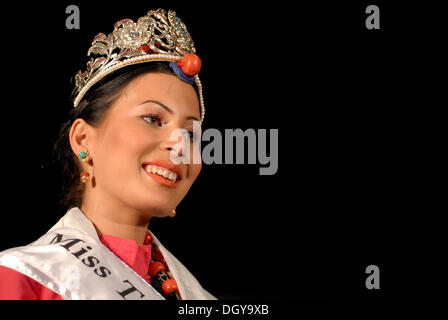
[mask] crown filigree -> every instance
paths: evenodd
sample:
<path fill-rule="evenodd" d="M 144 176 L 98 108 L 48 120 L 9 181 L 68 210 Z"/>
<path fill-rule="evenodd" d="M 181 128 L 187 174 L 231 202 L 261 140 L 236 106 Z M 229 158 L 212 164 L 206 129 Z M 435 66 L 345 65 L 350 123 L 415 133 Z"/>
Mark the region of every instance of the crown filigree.
<path fill-rule="evenodd" d="M 196 51 L 193 40 L 184 23 L 177 17 L 175 11 L 159 9 L 148 11 L 147 15 L 141 17 L 135 22 L 130 19 L 124 19 L 115 23 L 113 32 L 106 36 L 103 32 L 94 37 L 92 44 L 87 53 L 90 58 L 85 71 L 79 70 L 75 77 L 76 95 L 73 106 L 76 107 L 90 88 L 104 77 L 114 71 L 126 66 L 153 61 L 163 61 L 174 62 L 177 66 L 174 71 L 178 75 L 185 72 L 180 78 L 184 80 L 193 79 L 198 86 L 201 111 L 201 123 L 204 119 L 205 111 L 202 93 L 202 87 L 198 74 L 200 67 L 200 59 L 195 55 Z"/>

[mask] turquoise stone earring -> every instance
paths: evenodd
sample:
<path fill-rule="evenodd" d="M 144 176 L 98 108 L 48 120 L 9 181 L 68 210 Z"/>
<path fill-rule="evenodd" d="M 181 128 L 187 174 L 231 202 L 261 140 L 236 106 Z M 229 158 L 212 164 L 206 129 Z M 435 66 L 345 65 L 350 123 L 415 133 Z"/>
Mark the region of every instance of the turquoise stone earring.
<path fill-rule="evenodd" d="M 87 150 L 83 150 L 78 154 L 81 159 L 84 163 L 84 172 L 81 173 L 80 178 L 81 182 L 83 183 L 87 183 L 89 179 L 89 174 L 87 171 L 87 164 L 90 159 L 88 155 L 88 151 Z"/>

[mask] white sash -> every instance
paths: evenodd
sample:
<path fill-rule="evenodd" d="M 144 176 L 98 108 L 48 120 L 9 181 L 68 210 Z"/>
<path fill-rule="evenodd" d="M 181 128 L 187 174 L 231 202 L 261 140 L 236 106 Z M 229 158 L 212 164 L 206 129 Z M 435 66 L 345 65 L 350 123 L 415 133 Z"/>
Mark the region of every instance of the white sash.
<path fill-rule="evenodd" d="M 14 248 L 0 252 L 0 265 L 13 269 L 31 278 L 60 295 L 65 299 L 84 300 L 140 300 L 160 300 L 164 299 L 156 290 L 126 264 L 101 243 L 93 225 L 84 215 L 79 208 L 72 208 L 50 231 L 34 242 L 26 246 Z M 161 251 L 178 285 L 180 295 L 184 299 L 217 299 L 204 289 L 189 271 L 167 250 L 160 243 L 154 235 L 154 241 Z"/>

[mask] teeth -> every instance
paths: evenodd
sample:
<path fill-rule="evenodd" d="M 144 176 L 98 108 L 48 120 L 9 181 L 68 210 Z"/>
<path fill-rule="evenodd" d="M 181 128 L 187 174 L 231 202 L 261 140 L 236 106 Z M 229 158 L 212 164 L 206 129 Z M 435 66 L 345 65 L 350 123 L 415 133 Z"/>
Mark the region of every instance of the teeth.
<path fill-rule="evenodd" d="M 170 180 L 175 181 L 177 180 L 177 174 L 174 172 L 170 170 L 163 168 L 155 166 L 149 165 L 146 166 L 146 171 L 150 173 L 157 174 L 166 178 Z"/>

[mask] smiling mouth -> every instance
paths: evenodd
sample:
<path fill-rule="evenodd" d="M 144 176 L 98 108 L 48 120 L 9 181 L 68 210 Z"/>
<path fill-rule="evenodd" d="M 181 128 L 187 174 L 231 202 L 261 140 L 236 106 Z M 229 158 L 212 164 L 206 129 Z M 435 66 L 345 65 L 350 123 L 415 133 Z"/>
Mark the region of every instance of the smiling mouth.
<path fill-rule="evenodd" d="M 181 179 L 181 177 L 175 172 L 171 170 L 164 167 L 155 165 L 145 164 L 143 167 L 144 171 L 152 178 L 163 185 L 171 187 L 176 187 L 179 183 Z"/>
<path fill-rule="evenodd" d="M 178 180 L 178 176 L 175 172 L 168 169 L 160 166 L 150 165 L 145 165 L 144 168 L 146 172 L 156 174 L 169 180 L 175 182 Z"/>

